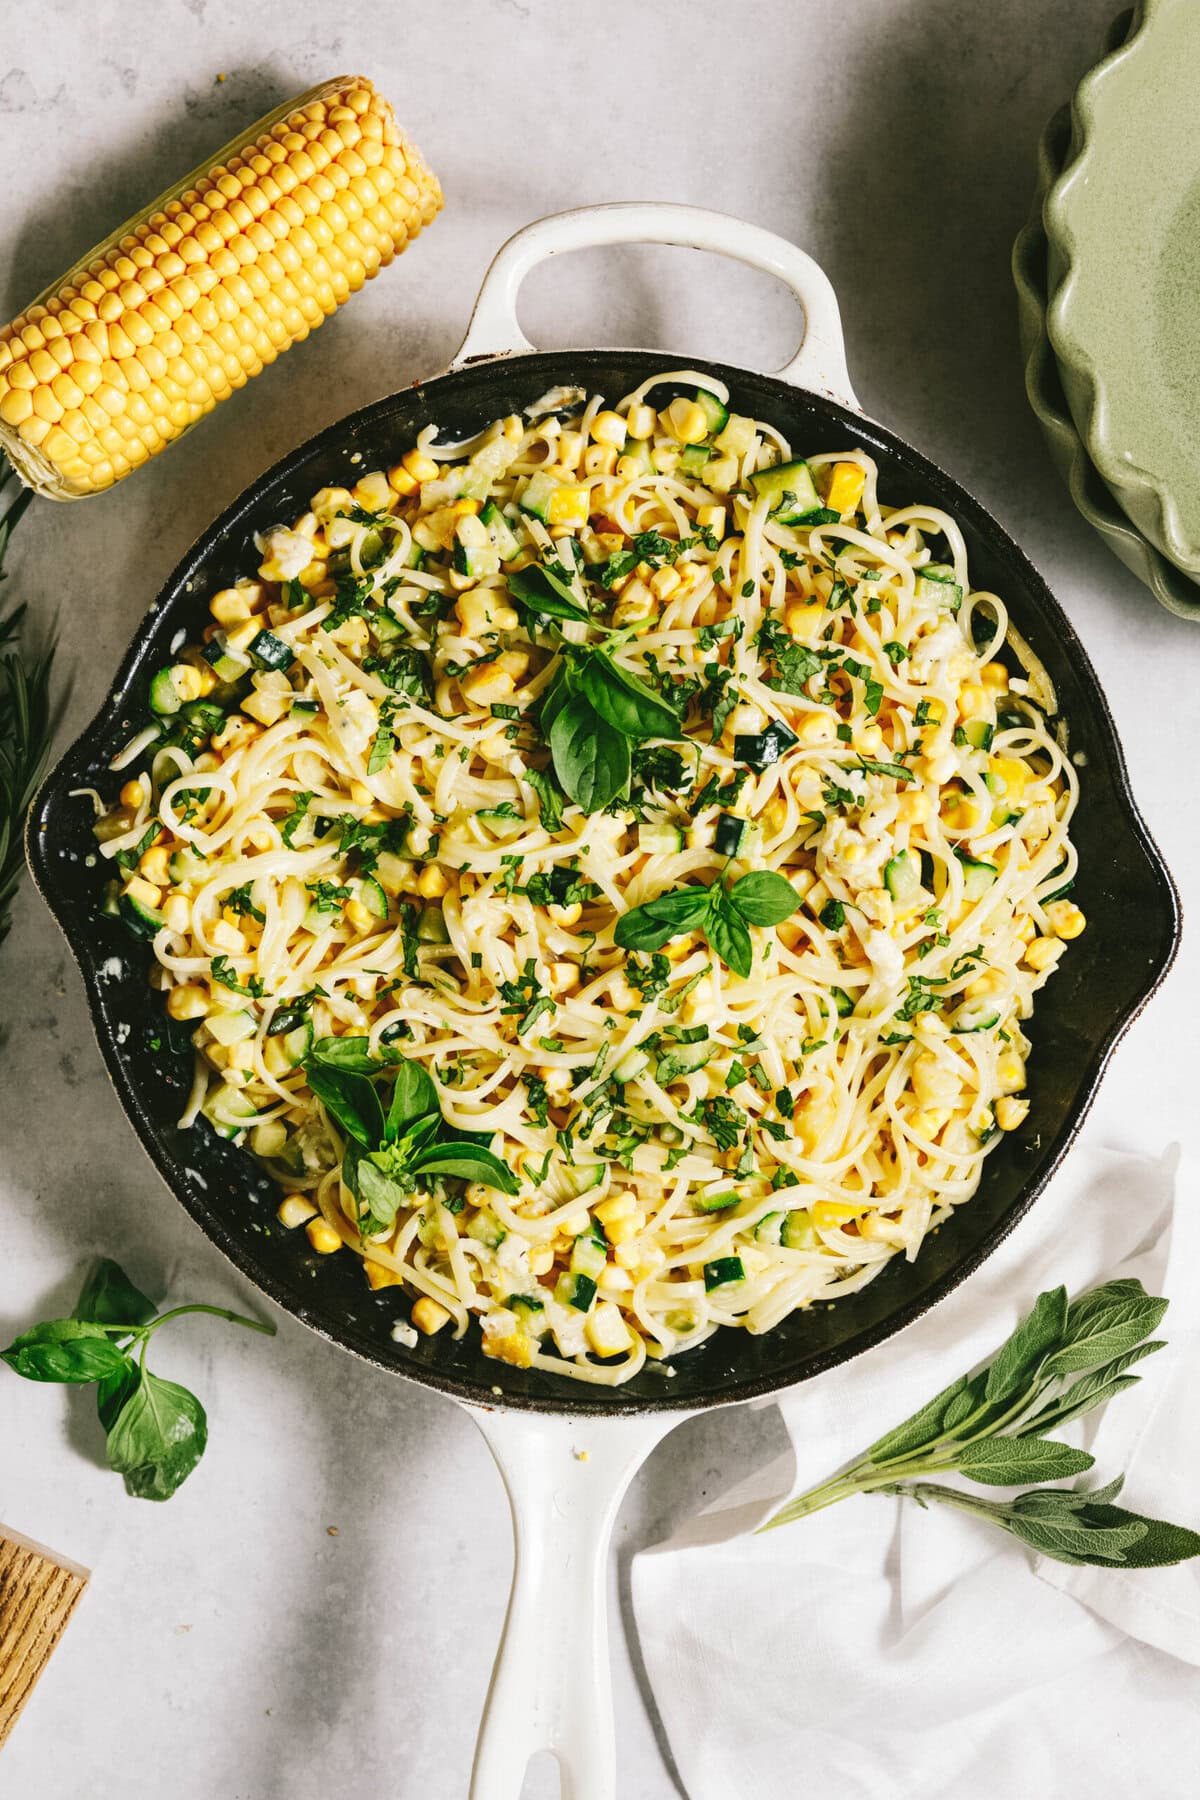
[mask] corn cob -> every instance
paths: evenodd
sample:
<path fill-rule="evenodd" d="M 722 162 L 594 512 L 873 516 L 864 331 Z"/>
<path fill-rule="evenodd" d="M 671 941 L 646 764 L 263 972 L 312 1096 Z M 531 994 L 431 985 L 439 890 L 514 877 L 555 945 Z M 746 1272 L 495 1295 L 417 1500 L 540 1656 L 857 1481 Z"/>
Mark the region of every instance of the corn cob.
<path fill-rule="evenodd" d="M 314 328 L 433 219 L 442 202 L 437 180 L 399 129 L 390 106 L 363 77 L 344 77 L 314 89 L 270 114 L 109 237 L 0 333 L 0 441 L 26 483 L 52 498 L 74 500 L 106 489 L 191 427 L 220 400 Z"/>

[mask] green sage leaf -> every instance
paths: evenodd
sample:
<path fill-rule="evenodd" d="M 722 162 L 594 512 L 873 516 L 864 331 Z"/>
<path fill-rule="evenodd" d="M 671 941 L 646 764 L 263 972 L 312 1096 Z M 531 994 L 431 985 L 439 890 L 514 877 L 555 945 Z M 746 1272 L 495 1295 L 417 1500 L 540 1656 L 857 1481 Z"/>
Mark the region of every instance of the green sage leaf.
<path fill-rule="evenodd" d="M 1067 1295 L 1064 1287 L 1040 1294 L 1032 1310 L 1017 1327 L 992 1361 L 985 1389 L 986 1399 L 990 1402 L 1002 1401 L 1014 1395 L 1026 1385 L 1045 1357 L 1061 1343 L 1067 1316 Z"/>
<path fill-rule="evenodd" d="M 1125 1549 L 1122 1561 L 1125 1567 L 1144 1568 L 1171 1565 L 1200 1555 L 1200 1533 L 1189 1529 L 1106 1504 L 1091 1504 L 1083 1512 L 1090 1530 L 1097 1527 L 1107 1530 L 1124 1527 L 1128 1524 L 1139 1523 L 1146 1527 L 1144 1534 L 1136 1539 Z"/>
<path fill-rule="evenodd" d="M 1017 1515 L 999 1520 L 1005 1529 L 1039 1553 L 1057 1561 L 1079 1565 L 1111 1566 L 1124 1563 L 1129 1552 L 1146 1533 L 1145 1524 L 1129 1515 L 1124 1515 L 1126 1522 L 1107 1528 L 1089 1525 L 1076 1513 L 1060 1521 Z"/>
<path fill-rule="evenodd" d="M 126 1366 L 127 1358 L 100 1325 L 77 1319 L 64 1319 L 41 1323 L 16 1338 L 0 1357 L 15 1373 L 29 1380 L 53 1383 L 88 1384 L 118 1373 Z"/>
<path fill-rule="evenodd" d="M 872 1444 L 865 1453 L 872 1463 L 877 1464 L 905 1456 L 937 1439 L 948 1426 L 947 1417 L 951 1404 L 969 1387 L 969 1379 L 964 1375 L 951 1384 L 926 1405 Z"/>
<path fill-rule="evenodd" d="M 133 1283 L 117 1263 L 110 1259 L 102 1259 L 94 1268 L 85 1283 L 72 1315 L 76 1319 L 101 1324 L 126 1324 L 135 1327 L 146 1323 L 155 1316 L 157 1308 Z"/>
<path fill-rule="evenodd" d="M 1133 1348 L 1156 1329 L 1167 1309 L 1168 1303 L 1165 1299 L 1125 1290 L 1115 1293 L 1096 1290 L 1068 1312 L 1062 1345 L 1046 1362 L 1044 1371 L 1046 1375 L 1092 1370 Z"/>
<path fill-rule="evenodd" d="M 196 1466 L 207 1443 L 207 1419 L 199 1399 L 187 1389 L 143 1370 L 136 1386 L 121 1407 L 107 1435 L 107 1453 L 110 1466 L 124 1477 L 127 1491 L 133 1496 L 159 1501 L 169 1499 Z"/>
<path fill-rule="evenodd" d="M 1013 1438 L 1002 1436 L 968 1443 L 956 1454 L 955 1465 L 959 1472 L 982 1485 L 1011 1486 L 1028 1481 L 1053 1481 L 1073 1475 L 1093 1467 L 1094 1457 L 1072 1446 L 1039 1438 Z"/>
<path fill-rule="evenodd" d="M 588 813 L 600 811 L 627 790 L 630 776 L 630 740 L 604 720 L 582 694 L 576 694 L 556 713 L 550 731 L 550 743 L 555 772 L 566 795 Z"/>

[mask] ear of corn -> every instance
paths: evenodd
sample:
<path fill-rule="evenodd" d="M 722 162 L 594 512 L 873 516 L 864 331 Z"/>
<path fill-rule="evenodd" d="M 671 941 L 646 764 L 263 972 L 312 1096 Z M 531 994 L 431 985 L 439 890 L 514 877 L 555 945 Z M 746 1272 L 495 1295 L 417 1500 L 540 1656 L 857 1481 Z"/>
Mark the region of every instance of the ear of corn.
<path fill-rule="evenodd" d="M 104 490 L 187 430 L 227 395 L 318 325 L 433 219 L 441 205 L 440 185 L 398 127 L 390 105 L 361 77 L 344 77 L 314 89 L 270 114 L 110 236 L 0 333 L 0 443 L 28 484 L 53 499 L 76 499 Z"/>

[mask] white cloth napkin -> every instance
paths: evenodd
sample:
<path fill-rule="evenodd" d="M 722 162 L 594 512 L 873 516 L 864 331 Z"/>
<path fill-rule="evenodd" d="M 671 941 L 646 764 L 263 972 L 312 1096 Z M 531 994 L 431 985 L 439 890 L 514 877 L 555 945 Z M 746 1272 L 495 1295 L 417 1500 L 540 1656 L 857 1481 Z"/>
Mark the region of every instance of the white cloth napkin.
<path fill-rule="evenodd" d="M 1200 1527 L 1200 1177 L 1171 1153 L 1161 1161 L 1080 1148 L 1010 1238 L 964 1286 L 893 1340 L 786 1395 L 779 1404 L 793 1446 L 633 1564 L 633 1599 L 645 1668 L 690 1800 L 958 1800 L 967 1792 L 987 1800 L 1104 1800 L 1133 1790 L 1154 1800 L 1195 1800 L 1200 1780 L 1200 1562 L 1127 1573 L 1054 1564 L 971 1516 L 878 1496 L 857 1497 L 759 1538 L 750 1533 L 789 1496 L 821 1480 L 998 1346 L 1040 1291 L 1063 1282 L 1071 1293 L 1116 1276 L 1135 1276 L 1172 1301 L 1162 1330 L 1170 1345 L 1138 1368 L 1143 1384 L 1062 1433 L 1097 1455 L 1092 1486 L 1125 1469 L 1124 1504 L 1177 1523 Z"/>

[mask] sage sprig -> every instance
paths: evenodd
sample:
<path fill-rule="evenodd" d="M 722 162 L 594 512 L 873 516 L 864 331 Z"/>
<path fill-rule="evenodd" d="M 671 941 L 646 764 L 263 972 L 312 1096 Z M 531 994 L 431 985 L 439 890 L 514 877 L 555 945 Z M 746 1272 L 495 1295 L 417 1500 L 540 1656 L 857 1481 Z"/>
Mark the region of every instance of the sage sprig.
<path fill-rule="evenodd" d="M 672 937 L 700 930 L 718 957 L 739 976 L 748 978 L 752 965 L 752 943 L 749 926 L 773 926 L 784 921 L 802 905 L 799 895 L 785 877 L 773 871 L 752 871 L 730 884 L 722 877 L 708 885 L 684 884 L 624 913 L 614 931 L 615 942 L 622 948 L 652 952 L 661 949 Z"/>
<path fill-rule="evenodd" d="M 70 1318 L 47 1321 L 30 1328 L 0 1354 L 0 1359 L 24 1379 L 56 1384 L 97 1385 L 97 1412 L 105 1430 L 108 1465 L 124 1477 L 127 1491 L 133 1496 L 160 1501 L 170 1498 L 199 1462 L 207 1444 L 207 1416 L 199 1399 L 187 1389 L 153 1374 L 145 1365 L 150 1338 L 163 1324 L 188 1314 L 209 1314 L 272 1336 L 276 1327 L 211 1304 L 184 1304 L 161 1313 L 113 1260 L 105 1259 L 90 1273 Z"/>
<path fill-rule="evenodd" d="M 359 1204 L 359 1231 L 363 1237 L 388 1229 L 423 1178 L 445 1177 L 480 1182 L 511 1196 L 519 1191 L 519 1183 L 505 1164 L 488 1147 L 488 1137 L 457 1131 L 443 1120 L 436 1086 L 425 1068 L 395 1052 L 382 1058 L 372 1055 L 366 1035 L 318 1038 L 304 1062 L 308 1084 L 346 1136 L 341 1176 Z M 384 1097 L 374 1078 L 389 1070 L 395 1077 L 385 1114 Z"/>
<path fill-rule="evenodd" d="M 1133 1568 L 1167 1565 L 1200 1555 L 1200 1533 L 1115 1506 L 1123 1475 L 1096 1489 L 1032 1487 L 1007 1500 L 990 1499 L 927 1478 L 952 1473 L 984 1486 L 1011 1487 L 1027 1482 L 1054 1482 L 1091 1469 L 1092 1455 L 1046 1436 L 1048 1432 L 1099 1407 L 1139 1380 L 1127 1370 L 1165 1345 L 1150 1336 L 1164 1317 L 1168 1301 L 1147 1294 L 1137 1279 L 1109 1281 L 1069 1302 L 1063 1286 L 1044 1293 L 986 1367 L 960 1378 L 875 1443 L 844 1471 L 788 1503 L 760 1529 L 767 1530 L 800 1519 L 855 1494 L 883 1493 L 966 1511 L 997 1525 L 1042 1555 L 1064 1563 Z"/>

